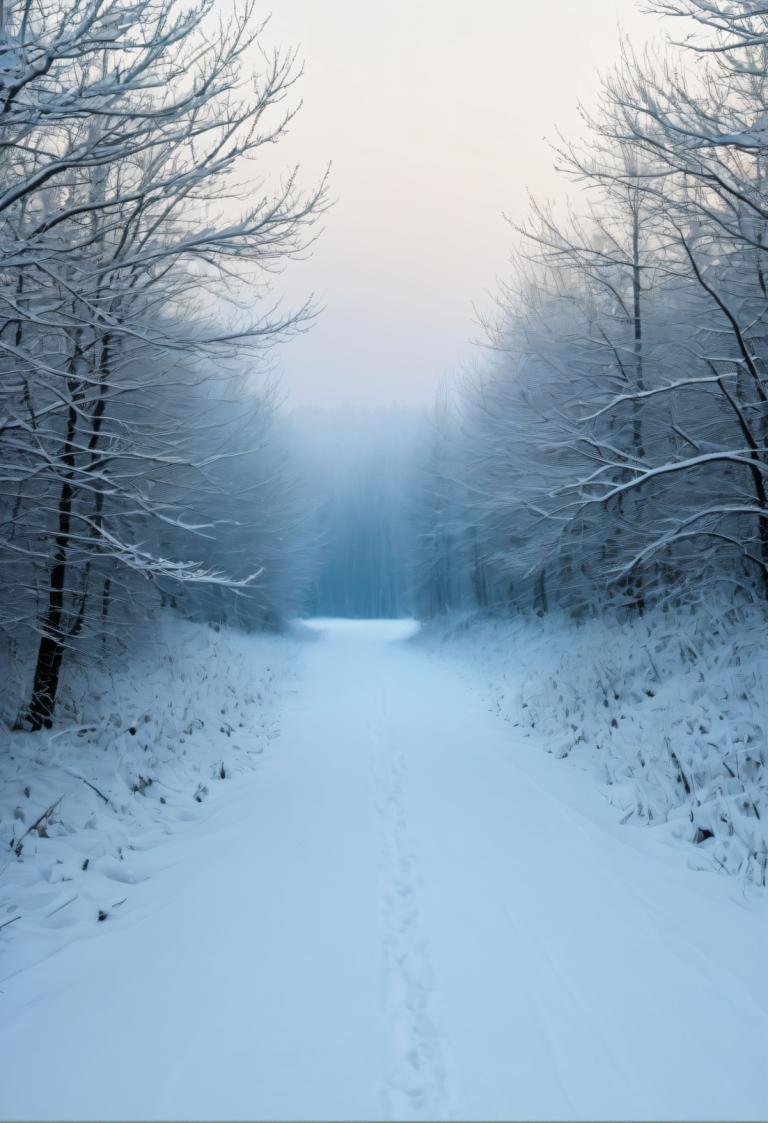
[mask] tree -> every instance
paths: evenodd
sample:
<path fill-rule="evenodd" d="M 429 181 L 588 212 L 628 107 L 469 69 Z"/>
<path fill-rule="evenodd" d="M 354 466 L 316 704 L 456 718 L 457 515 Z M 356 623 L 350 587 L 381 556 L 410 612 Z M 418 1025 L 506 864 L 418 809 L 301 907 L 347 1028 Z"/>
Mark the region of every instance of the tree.
<path fill-rule="evenodd" d="M 286 104 L 298 75 L 294 55 L 272 55 L 248 95 L 243 62 L 262 32 L 249 2 L 214 30 L 212 0 L 188 8 L 166 0 L 94 0 L 84 6 L 55 0 L 36 5 L 18 0 L 5 7 L 1 52 L 5 114 L 0 122 L 0 216 L 6 235 L 0 267 L 5 322 L 0 333 L 0 358 L 5 368 L 5 421 L 0 437 L 5 474 L 8 537 L 2 545 L 26 607 L 11 618 L 32 624 L 40 634 L 27 721 L 36 729 L 51 719 L 64 653 L 80 635 L 100 582 L 102 612 L 117 570 L 149 580 L 248 587 L 253 573 L 230 575 L 146 549 L 153 524 L 196 535 L 202 532 L 188 490 L 190 474 L 208 475 L 228 454 L 210 450 L 204 421 L 181 441 L 174 428 L 188 388 L 225 373 L 243 347 L 259 356 L 266 347 L 300 329 L 310 317 L 309 306 L 288 314 L 273 306 L 250 316 L 251 292 L 263 298 L 269 274 L 307 244 L 307 232 L 324 203 L 325 183 L 303 195 L 294 171 L 273 192 L 247 184 L 249 201 L 242 205 L 244 166 L 281 138 L 295 110 Z"/>
<path fill-rule="evenodd" d="M 587 121 L 590 136 L 579 149 L 562 141 L 557 150 L 561 169 L 579 185 L 581 210 L 556 220 L 552 208 L 535 204 L 515 264 L 515 278 L 502 294 L 502 324 L 491 332 L 491 356 L 482 375 L 461 394 L 462 425 L 468 436 L 464 484 L 469 501 L 464 511 L 500 604 L 531 605 L 541 612 L 554 605 L 580 609 L 610 604 L 642 612 L 648 602 L 670 596 L 701 599 L 713 582 L 725 583 L 747 597 L 768 594 L 766 310 L 765 90 L 768 67 L 768 12 L 740 0 L 671 0 L 657 10 L 694 19 L 716 38 L 690 40 L 656 62 L 626 50 L 621 65 L 605 84 L 602 105 Z M 692 77 L 681 63 L 693 50 L 703 59 Z"/>

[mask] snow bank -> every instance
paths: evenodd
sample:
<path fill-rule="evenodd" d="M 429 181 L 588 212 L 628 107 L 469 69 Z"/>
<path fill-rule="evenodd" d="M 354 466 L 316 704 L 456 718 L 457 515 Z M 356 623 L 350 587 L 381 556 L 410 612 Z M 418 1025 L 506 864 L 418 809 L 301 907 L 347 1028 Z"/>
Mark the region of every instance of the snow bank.
<path fill-rule="evenodd" d="M 768 861 L 768 780 L 766 776 L 766 732 L 768 665 L 764 617 L 741 610 L 695 615 L 658 611 L 624 624 L 603 617 L 578 624 L 563 616 L 493 620 L 472 616 L 443 618 L 425 630 L 420 640 L 459 659 L 488 698 L 490 707 L 548 752 L 592 772 L 623 822 L 652 824 L 689 846 L 690 865 L 740 874 L 746 882 L 765 886 Z"/>
<path fill-rule="evenodd" d="M 55 728 L 38 733 L 0 733 L 0 943 L 5 975 L 49 954 L 76 936 L 94 932 L 115 913 L 131 910 L 131 886 L 147 876 L 154 863 L 143 861 L 141 874 L 135 870 L 132 855 L 157 848 L 157 865 L 162 865 L 161 843 L 170 835 L 208 814 L 224 798 L 230 781 L 253 769 L 277 729 L 279 700 L 291 672 L 298 641 L 277 636 L 252 635 L 191 623 L 168 613 L 113 672 L 93 666 L 71 667 L 65 677 Z"/>

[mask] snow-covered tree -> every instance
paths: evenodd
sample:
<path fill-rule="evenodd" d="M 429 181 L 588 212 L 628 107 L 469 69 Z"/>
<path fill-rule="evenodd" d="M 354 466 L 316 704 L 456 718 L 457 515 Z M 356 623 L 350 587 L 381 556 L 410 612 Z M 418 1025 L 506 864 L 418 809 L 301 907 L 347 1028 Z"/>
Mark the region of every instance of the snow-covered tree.
<path fill-rule="evenodd" d="M 263 565 L 255 555 L 236 573 L 205 565 L 193 539 L 204 532 L 196 491 L 219 487 L 215 478 L 230 453 L 210 417 L 191 418 L 185 402 L 190 392 L 210 381 L 235 383 L 247 353 L 258 370 L 264 348 L 302 327 L 310 309 L 285 312 L 265 297 L 269 275 L 306 244 L 308 229 L 323 204 L 324 185 L 303 194 L 294 171 L 273 189 L 255 183 L 250 164 L 281 137 L 292 115 L 291 94 L 298 73 L 293 54 L 263 55 L 263 72 L 251 78 L 246 53 L 258 46 L 262 28 L 249 1 L 221 21 L 211 0 L 188 6 L 169 0 L 11 1 L 3 6 L 0 66 L 4 112 L 0 122 L 0 362 L 3 368 L 0 452 L 3 468 L 3 529 L 0 552 L 9 591 L 3 622 L 12 631 L 23 625 L 40 634 L 27 719 L 34 729 L 50 721 L 63 654 L 134 580 L 248 588 Z M 177 552 L 163 553 L 161 527 L 167 527 Z"/>
<path fill-rule="evenodd" d="M 601 106 L 586 120 L 590 133 L 580 146 L 557 146 L 558 163 L 578 188 L 570 213 L 559 219 L 548 206 L 536 205 L 515 261 L 515 277 L 502 295 L 502 314 L 484 370 L 462 394 L 467 533 L 476 534 L 496 603 L 545 610 L 555 604 L 581 609 L 609 604 L 639 613 L 661 597 L 701 598 L 714 581 L 750 599 L 768 593 L 766 311 L 765 83 L 768 78 L 768 13 L 748 2 L 672 0 L 657 9 L 696 20 L 708 36 L 672 45 L 660 60 L 636 59 L 627 47 L 619 69 L 606 81 Z"/>

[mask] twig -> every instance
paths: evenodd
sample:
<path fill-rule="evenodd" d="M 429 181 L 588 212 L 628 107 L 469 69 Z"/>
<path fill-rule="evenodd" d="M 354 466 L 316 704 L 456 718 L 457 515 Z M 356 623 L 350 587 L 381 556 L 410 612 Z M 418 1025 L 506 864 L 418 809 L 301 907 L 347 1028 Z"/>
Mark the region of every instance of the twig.
<path fill-rule="evenodd" d="M 76 893 L 74 896 L 55 908 L 50 912 L 46 914 L 46 919 L 54 915 L 78 899 L 78 895 Z"/>
<path fill-rule="evenodd" d="M 20 914 L 1 924 L 0 925 L 0 930 L 9 925 L 22 918 Z"/>
<path fill-rule="evenodd" d="M 12 845 L 17 845 L 25 839 L 29 833 L 39 828 L 40 824 L 53 813 L 64 798 L 62 795 L 51 805 L 47 809 Z"/>
<path fill-rule="evenodd" d="M 106 804 L 110 804 L 110 799 L 93 784 L 82 776 L 72 773 L 66 770 L 67 774 L 81 781 L 94 791 Z"/>

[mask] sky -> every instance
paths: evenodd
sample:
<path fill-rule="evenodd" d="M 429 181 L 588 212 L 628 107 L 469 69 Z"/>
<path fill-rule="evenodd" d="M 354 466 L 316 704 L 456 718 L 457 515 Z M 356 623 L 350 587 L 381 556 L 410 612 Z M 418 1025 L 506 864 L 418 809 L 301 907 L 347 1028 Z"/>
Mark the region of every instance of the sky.
<path fill-rule="evenodd" d="M 264 40 L 298 48 L 306 69 L 299 89 L 304 105 L 279 150 L 285 166 L 300 163 L 304 182 L 312 183 L 330 161 L 333 208 L 324 220 L 324 231 L 309 260 L 291 264 L 279 287 L 294 304 L 313 291 L 323 311 L 310 332 L 283 347 L 279 359 L 288 404 L 330 406 L 428 403 L 438 384 L 481 360 L 479 314 L 491 311 L 499 280 L 506 277 L 514 233 L 502 216 L 523 221 L 529 194 L 558 198 L 567 190 L 555 172 L 549 143 L 558 129 L 572 138 L 583 132 L 577 102 L 593 103 L 602 72 L 617 59 L 621 31 L 638 43 L 661 33 L 656 18 L 640 14 L 636 0 L 387 0 L 278 0 Z"/>

